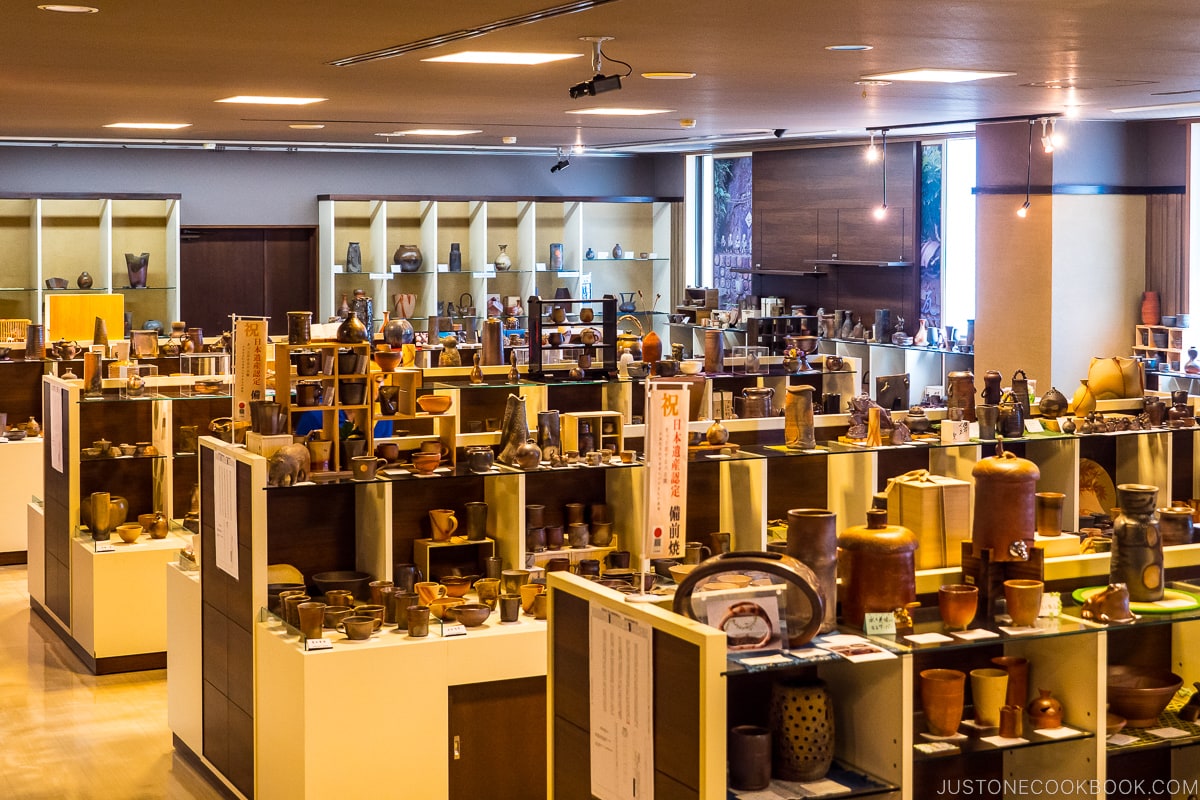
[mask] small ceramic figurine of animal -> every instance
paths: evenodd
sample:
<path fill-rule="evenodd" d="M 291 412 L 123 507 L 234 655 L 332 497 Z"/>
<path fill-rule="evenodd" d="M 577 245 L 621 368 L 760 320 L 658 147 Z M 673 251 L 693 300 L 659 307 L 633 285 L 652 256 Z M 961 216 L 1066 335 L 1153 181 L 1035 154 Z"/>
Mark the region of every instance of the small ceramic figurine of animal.
<path fill-rule="evenodd" d="M 1125 583 L 1112 583 L 1100 591 L 1092 595 L 1086 599 L 1080 613 L 1084 619 L 1092 619 L 1107 624 L 1127 624 L 1140 618 L 1131 613 L 1129 605 L 1129 592 Z"/>
<path fill-rule="evenodd" d="M 302 481 L 308 480 L 310 472 L 310 454 L 306 445 L 293 443 L 282 447 L 270 457 L 268 471 L 268 485 L 286 487 Z"/>
<path fill-rule="evenodd" d="M 454 367 L 461 366 L 461 357 L 458 347 L 459 342 L 457 336 L 451 334 L 438 339 L 443 348 L 439 357 L 439 366 L 446 367 Z"/>

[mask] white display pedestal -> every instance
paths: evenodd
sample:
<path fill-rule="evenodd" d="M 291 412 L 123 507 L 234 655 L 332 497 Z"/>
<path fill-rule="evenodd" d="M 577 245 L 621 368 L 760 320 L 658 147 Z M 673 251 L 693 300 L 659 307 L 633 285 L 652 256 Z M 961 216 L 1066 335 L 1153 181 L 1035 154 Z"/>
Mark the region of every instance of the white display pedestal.
<path fill-rule="evenodd" d="M 0 464 L 5 478 L 0 484 L 0 520 L 18 520 L 23 516 L 25 506 L 30 503 L 32 497 L 43 498 L 43 439 L 39 438 L 0 442 Z M 28 547 L 26 529 L 20 525 L 0 525 L 0 565 L 26 563 Z"/>

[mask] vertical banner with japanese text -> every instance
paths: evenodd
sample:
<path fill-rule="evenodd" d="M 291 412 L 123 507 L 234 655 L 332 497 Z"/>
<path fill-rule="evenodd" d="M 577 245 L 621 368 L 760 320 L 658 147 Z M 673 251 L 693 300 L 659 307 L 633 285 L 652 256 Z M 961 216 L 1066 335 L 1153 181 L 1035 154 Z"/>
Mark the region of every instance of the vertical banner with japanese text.
<path fill-rule="evenodd" d="M 234 421 L 248 421 L 250 417 L 250 400 L 266 400 L 266 372 L 268 341 L 266 318 L 245 318 L 235 317 L 233 337 L 233 368 L 234 376 L 232 417 Z"/>
<path fill-rule="evenodd" d="M 648 381 L 645 407 L 646 509 L 643 550 L 644 558 L 682 557 L 685 537 L 689 385 Z"/>

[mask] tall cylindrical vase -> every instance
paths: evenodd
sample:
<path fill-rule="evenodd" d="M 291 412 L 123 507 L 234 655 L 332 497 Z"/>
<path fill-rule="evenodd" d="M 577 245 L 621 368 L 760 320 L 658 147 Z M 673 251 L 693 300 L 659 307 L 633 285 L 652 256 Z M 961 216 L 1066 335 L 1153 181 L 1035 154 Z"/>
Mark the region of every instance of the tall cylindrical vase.
<path fill-rule="evenodd" d="M 311 331 L 312 311 L 288 311 L 287 315 L 288 319 L 288 345 L 299 345 L 308 344 L 311 340 Z"/>
<path fill-rule="evenodd" d="M 148 265 L 149 253 L 134 254 L 126 252 L 125 257 L 127 264 L 127 274 L 130 288 L 145 288 L 147 284 L 148 274 Z"/>
<path fill-rule="evenodd" d="M 785 443 L 788 448 L 811 450 L 815 449 L 815 427 L 813 407 L 813 397 L 814 387 L 807 385 L 792 385 L 787 387 L 785 406 Z"/>
<path fill-rule="evenodd" d="M 498 318 L 490 317 L 483 321 L 482 336 L 481 361 L 482 365 L 503 365 L 504 361 L 502 323 Z"/>
<path fill-rule="evenodd" d="M 108 541 L 112 526 L 111 509 L 111 496 L 109 492 L 93 492 L 89 497 L 90 509 L 90 515 L 89 526 L 93 540 L 98 541 Z"/>
<path fill-rule="evenodd" d="M 832 697 L 821 680 L 795 679 L 776 683 L 772 688 L 770 715 L 774 755 L 773 774 L 778 778 L 791 781 L 814 781 L 825 777 L 832 763 L 834 746 L 834 722 Z"/>
<path fill-rule="evenodd" d="M 30 324 L 26 326 L 25 359 L 30 360 L 40 360 L 45 358 L 45 329 L 43 324 Z"/>
<path fill-rule="evenodd" d="M 802 562 L 811 569 L 817 578 L 824 609 L 820 632 L 824 633 L 834 629 L 836 625 L 837 579 L 837 546 L 836 515 L 832 510 L 801 508 L 788 510 L 787 554 Z"/>
<path fill-rule="evenodd" d="M 709 329 L 705 331 L 704 350 L 704 372 L 711 374 L 723 372 L 724 333 L 720 329 Z"/>
<path fill-rule="evenodd" d="M 537 444 L 542 450 L 543 459 L 552 463 L 556 461 L 561 450 L 560 421 L 559 411 L 555 410 L 538 411 L 537 426 Z"/>
<path fill-rule="evenodd" d="M 1140 311 L 1142 324 L 1147 325 L 1159 325 L 1161 322 L 1161 312 L 1159 294 L 1155 291 L 1145 291 L 1143 294 Z"/>
<path fill-rule="evenodd" d="M 1158 515 L 1156 511 L 1158 487 L 1139 484 L 1120 484 L 1117 489 L 1120 514 L 1114 521 L 1110 573 L 1110 583 L 1122 582 L 1128 586 L 1130 600 L 1136 602 L 1154 602 L 1162 599 L 1164 592 L 1163 554 Z"/>

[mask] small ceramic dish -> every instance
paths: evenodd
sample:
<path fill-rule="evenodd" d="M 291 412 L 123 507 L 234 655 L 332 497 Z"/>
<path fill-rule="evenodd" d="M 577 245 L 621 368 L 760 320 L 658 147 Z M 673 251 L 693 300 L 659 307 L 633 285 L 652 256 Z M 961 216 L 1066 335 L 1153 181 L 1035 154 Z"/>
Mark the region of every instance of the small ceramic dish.
<path fill-rule="evenodd" d="M 417 398 L 417 403 L 423 411 L 433 414 L 439 414 L 443 413 L 449 409 L 453 399 L 447 395 L 430 395 L 426 394 Z"/>

